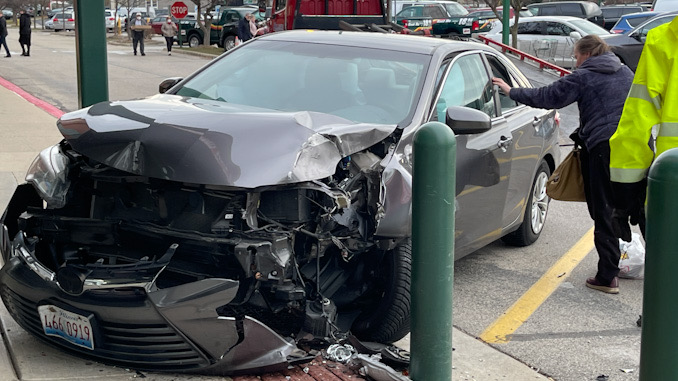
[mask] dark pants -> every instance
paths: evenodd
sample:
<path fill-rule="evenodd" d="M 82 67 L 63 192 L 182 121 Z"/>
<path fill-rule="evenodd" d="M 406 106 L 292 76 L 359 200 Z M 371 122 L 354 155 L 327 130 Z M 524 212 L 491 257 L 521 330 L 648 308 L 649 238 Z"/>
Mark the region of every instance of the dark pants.
<path fill-rule="evenodd" d="M 603 284 L 609 284 L 619 271 L 618 264 L 620 259 L 619 238 L 615 236 L 612 226 L 612 208 L 611 204 L 612 196 L 609 167 L 610 157 L 609 143 L 606 141 L 597 145 L 590 150 L 582 149 L 581 164 L 588 209 L 591 217 L 594 221 L 594 242 L 599 258 L 596 279 Z"/>
<path fill-rule="evenodd" d="M 6 42 L 6 37 L 4 36 L 0 36 L 0 46 L 3 46 L 6 52 L 6 55 L 9 56 L 11 55 Z"/>
<path fill-rule="evenodd" d="M 142 54 L 144 54 L 144 35 L 143 31 L 137 32 L 139 31 L 133 31 L 133 48 L 135 55 L 137 51 L 137 45 L 139 45 L 141 55 Z"/>
<path fill-rule="evenodd" d="M 167 51 L 170 52 L 171 52 L 172 47 L 173 43 L 174 37 L 165 37 L 167 47 Z"/>

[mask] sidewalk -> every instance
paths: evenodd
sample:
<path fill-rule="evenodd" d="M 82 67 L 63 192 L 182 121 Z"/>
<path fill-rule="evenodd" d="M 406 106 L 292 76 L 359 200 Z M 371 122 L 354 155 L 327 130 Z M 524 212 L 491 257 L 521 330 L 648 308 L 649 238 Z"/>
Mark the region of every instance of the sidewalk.
<path fill-rule="evenodd" d="M 0 380 L 127 380 L 142 378 L 153 381 L 188 380 L 210 381 L 215 380 L 228 381 L 271 380 L 323 380 L 332 381 L 341 379 L 330 374 L 321 378 L 309 376 L 284 378 L 284 376 L 240 377 L 236 378 L 186 375 L 149 373 L 105 365 L 86 359 L 78 358 L 46 345 L 19 327 L 0 303 L 0 326 L 3 340 L 0 346 Z M 13 86 L 0 77 L 0 139 L 4 143 L 0 149 L 0 212 L 4 210 L 17 184 L 23 182 L 24 175 L 33 159 L 42 149 L 59 141 L 61 137 L 55 125 L 56 118 L 45 111 L 45 105 L 36 100 L 37 106 L 9 89 Z M 545 380 L 549 379 L 524 364 L 480 341 L 454 328 L 453 337 L 453 380 L 458 381 L 476 380 L 489 381 L 499 380 L 514 381 Z M 397 343 L 402 348 L 409 349 L 409 336 Z M 423 381 L 446 381 L 442 380 L 418 380 Z"/>

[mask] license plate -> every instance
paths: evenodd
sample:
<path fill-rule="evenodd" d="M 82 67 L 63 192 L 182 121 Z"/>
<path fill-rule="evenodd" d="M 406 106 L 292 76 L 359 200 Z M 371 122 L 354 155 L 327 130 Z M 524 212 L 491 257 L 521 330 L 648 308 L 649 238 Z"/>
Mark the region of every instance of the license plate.
<path fill-rule="evenodd" d="M 471 32 L 470 28 L 463 28 L 463 34 L 470 34 Z"/>
<path fill-rule="evenodd" d="M 52 305 L 40 305 L 38 309 L 45 335 L 59 337 L 75 345 L 92 350 L 94 349 L 92 325 L 89 318 L 84 316 L 67 311 Z"/>

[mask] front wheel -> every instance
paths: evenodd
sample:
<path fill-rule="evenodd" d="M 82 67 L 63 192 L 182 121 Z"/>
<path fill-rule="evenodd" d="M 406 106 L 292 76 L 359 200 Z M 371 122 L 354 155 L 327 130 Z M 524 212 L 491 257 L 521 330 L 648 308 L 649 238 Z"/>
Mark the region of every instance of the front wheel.
<path fill-rule="evenodd" d="M 549 166 L 545 161 L 542 161 L 537 171 L 533 182 L 523 220 L 520 226 L 517 230 L 506 235 L 501 239 L 507 244 L 517 246 L 527 246 L 533 243 L 538 239 L 545 224 L 550 198 L 546 193 L 546 184 L 551 173 Z"/>
<path fill-rule="evenodd" d="M 228 51 L 234 48 L 235 46 L 235 40 L 236 40 L 235 36 L 231 35 L 227 36 L 226 36 L 223 42 L 224 51 Z"/>
<path fill-rule="evenodd" d="M 193 34 L 195 35 L 191 35 L 188 40 L 189 46 L 189 47 L 193 48 L 197 47 L 201 44 L 201 40 L 200 39 L 197 35 Z"/>
<path fill-rule="evenodd" d="M 382 260 L 374 271 L 374 281 L 370 302 L 353 324 L 351 330 L 360 340 L 384 343 L 391 343 L 399 340 L 409 333 L 410 325 L 410 310 L 411 300 L 410 293 L 412 258 L 411 240 L 402 243 L 397 247 L 384 253 Z"/>

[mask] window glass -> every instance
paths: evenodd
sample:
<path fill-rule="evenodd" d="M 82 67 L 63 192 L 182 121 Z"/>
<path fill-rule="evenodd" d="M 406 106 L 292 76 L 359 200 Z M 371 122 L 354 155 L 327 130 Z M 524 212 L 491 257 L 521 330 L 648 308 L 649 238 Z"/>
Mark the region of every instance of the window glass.
<path fill-rule="evenodd" d="M 540 26 L 541 26 L 541 23 L 537 22 L 526 22 L 524 23 L 519 23 L 518 28 L 518 34 L 542 34 Z"/>
<path fill-rule="evenodd" d="M 279 0 L 276 2 L 276 6 L 275 10 L 278 11 L 280 11 L 284 9 L 285 9 L 286 5 L 286 0 Z"/>
<path fill-rule="evenodd" d="M 486 56 L 491 67 L 493 77 L 497 77 L 502 79 L 508 84 L 512 87 L 516 87 L 519 85 L 513 79 L 510 75 L 507 69 L 497 58 L 492 55 L 486 55 Z M 518 103 L 512 99 L 506 94 L 500 91 L 499 96 L 502 112 L 509 110 L 518 106 Z"/>
<path fill-rule="evenodd" d="M 573 4 L 563 3 L 561 4 L 560 5 L 561 12 L 560 14 L 564 15 L 581 16 L 584 14 L 582 9 L 580 5 L 576 3 Z"/>
<path fill-rule="evenodd" d="M 448 17 L 442 7 L 434 6 L 429 6 L 425 8 L 424 16 L 434 18 L 443 18 Z"/>
<path fill-rule="evenodd" d="M 461 16 L 466 15 L 470 12 L 465 8 L 460 4 L 456 2 L 445 2 L 445 7 L 450 16 Z"/>
<path fill-rule="evenodd" d="M 635 27 L 639 25 L 643 22 L 647 20 L 651 16 L 645 16 L 641 17 L 638 17 L 625 19 L 630 26 Z"/>
<path fill-rule="evenodd" d="M 408 7 L 400 12 L 396 17 L 403 18 L 413 17 L 417 16 L 417 10 L 418 10 L 422 9 L 419 7 Z"/>
<path fill-rule="evenodd" d="M 577 28 L 581 29 L 584 33 L 581 35 L 592 34 L 599 35 L 603 35 L 610 34 L 610 32 L 595 24 L 587 20 L 581 19 L 576 20 L 571 20 L 567 22 Z"/>
<path fill-rule="evenodd" d="M 570 33 L 574 31 L 575 30 L 566 25 L 561 23 L 555 22 L 547 22 L 546 30 L 548 35 L 565 36 L 569 36 Z"/>
<path fill-rule="evenodd" d="M 438 121 L 444 122 L 447 108 L 453 106 L 464 106 L 480 110 L 492 117 L 496 116 L 492 92 L 492 83 L 479 54 L 472 54 L 461 57 L 452 65 L 443 85 L 439 98 L 436 104 L 436 110 L 435 114 Z"/>
<path fill-rule="evenodd" d="M 540 8 L 540 12 L 539 15 L 557 15 L 557 7 L 554 5 L 550 5 L 552 6 L 544 6 Z"/>

